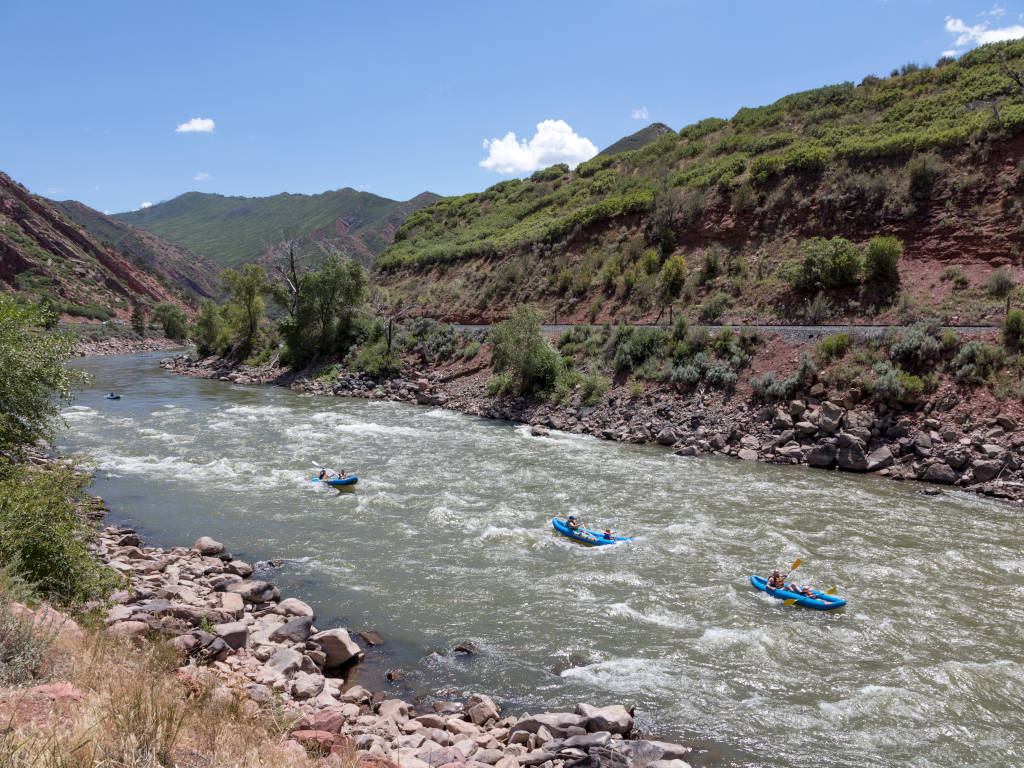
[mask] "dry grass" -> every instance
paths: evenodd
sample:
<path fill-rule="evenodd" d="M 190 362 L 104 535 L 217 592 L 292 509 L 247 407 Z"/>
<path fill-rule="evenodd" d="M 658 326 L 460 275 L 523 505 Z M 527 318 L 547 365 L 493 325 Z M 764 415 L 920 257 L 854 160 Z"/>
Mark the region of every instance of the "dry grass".
<path fill-rule="evenodd" d="M 282 768 L 302 768 L 322 763 L 307 756 L 299 745 L 284 738 L 295 719 L 274 706 L 256 707 L 242 692 L 176 674 L 182 659 L 169 645 L 154 642 L 136 646 L 114 640 L 98 632 L 86 632 L 83 638 L 60 637 L 52 648 L 52 679 L 70 682 L 83 696 L 81 701 L 56 701 L 24 689 L 0 688 L 0 768 L 154 768 L 159 765 L 193 768 L 278 766 Z"/>

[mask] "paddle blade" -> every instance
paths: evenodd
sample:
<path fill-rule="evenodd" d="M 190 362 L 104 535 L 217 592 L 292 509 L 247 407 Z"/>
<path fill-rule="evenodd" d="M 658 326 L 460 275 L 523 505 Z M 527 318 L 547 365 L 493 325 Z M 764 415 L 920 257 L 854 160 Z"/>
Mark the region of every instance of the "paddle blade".
<path fill-rule="evenodd" d="M 802 563 L 802 559 L 798 558 L 794 562 L 790 570 L 791 571 L 797 569 Z"/>
<path fill-rule="evenodd" d="M 834 587 L 824 591 L 823 594 L 828 595 L 832 595 L 836 594 L 837 590 L 837 587 Z"/>
<path fill-rule="evenodd" d="M 783 601 L 784 605 L 791 606 L 797 603 L 799 599 L 795 598 L 791 598 L 793 599 L 787 599 Z"/>

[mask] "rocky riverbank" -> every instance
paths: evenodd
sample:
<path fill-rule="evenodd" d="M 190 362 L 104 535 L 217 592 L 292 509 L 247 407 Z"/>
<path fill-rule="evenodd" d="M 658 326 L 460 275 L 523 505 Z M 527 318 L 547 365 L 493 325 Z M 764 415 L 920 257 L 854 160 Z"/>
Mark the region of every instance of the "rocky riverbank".
<path fill-rule="evenodd" d="M 224 545 L 204 536 L 191 546 L 163 549 L 145 546 L 133 530 L 108 526 L 99 533 L 94 554 L 128 579 L 128 587 L 114 594 L 105 621 L 109 635 L 140 640 L 155 633 L 165 637 L 191 660 L 177 672 L 182 679 L 210 689 L 212 696 L 227 699 L 242 695 L 252 709 L 275 705 L 295 714 L 290 738 L 336 767 L 355 757 L 378 768 L 454 768 L 585 767 L 687 768 L 693 748 L 646 738 L 635 730 L 632 711 L 621 705 L 596 707 L 580 703 L 574 711 L 506 716 L 489 696 L 475 693 L 464 700 L 441 700 L 417 705 L 345 682 L 365 652 L 346 627 L 317 627 L 314 609 L 300 599 L 284 598 L 273 584 L 253 578 L 253 567 L 225 552 Z"/>
<path fill-rule="evenodd" d="M 793 464 L 950 486 L 1024 504 L 1024 437 L 1018 416 L 996 401 L 980 404 L 947 386 L 934 394 L 921 410 L 894 410 L 886 406 L 861 402 L 857 391 L 830 391 L 819 382 L 790 401 L 769 405 L 699 390 L 685 395 L 665 387 L 650 388 L 640 397 L 630 397 L 624 386 L 611 389 L 598 406 L 560 405 L 517 398 L 494 398 L 485 393 L 488 370 L 482 364 L 377 382 L 363 374 L 343 372 L 327 382 L 284 369 L 239 367 L 219 358 L 199 359 L 195 354 L 162 359 L 160 366 L 175 373 L 247 384 L 273 384 L 316 395 L 386 399 L 448 408 L 473 415 L 532 424 L 535 436 L 554 429 L 625 442 L 659 444 L 673 449 L 679 456 L 720 455 L 750 461 Z"/>
<path fill-rule="evenodd" d="M 116 338 L 108 338 L 94 341 L 82 340 L 76 346 L 77 355 L 82 357 L 108 355 L 136 354 L 148 351 L 181 349 L 182 343 L 168 338 L 148 338 L 138 339 Z"/>

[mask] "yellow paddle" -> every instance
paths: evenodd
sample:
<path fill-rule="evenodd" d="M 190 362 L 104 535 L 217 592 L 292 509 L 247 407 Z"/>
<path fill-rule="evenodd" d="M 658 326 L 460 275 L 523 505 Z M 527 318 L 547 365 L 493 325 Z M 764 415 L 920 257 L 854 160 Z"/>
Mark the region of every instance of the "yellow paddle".
<path fill-rule="evenodd" d="M 837 587 L 833 587 L 821 593 L 827 595 L 834 595 L 837 591 Z M 784 605 L 791 606 L 798 602 L 797 598 L 790 599 L 784 600 Z"/>
<path fill-rule="evenodd" d="M 793 570 L 797 569 L 802 563 L 802 559 L 797 558 L 794 562 L 789 571 L 784 578 L 783 581 L 791 574 Z M 784 600 L 784 605 L 791 606 L 795 604 L 798 600 L 798 598 L 793 598 Z"/>

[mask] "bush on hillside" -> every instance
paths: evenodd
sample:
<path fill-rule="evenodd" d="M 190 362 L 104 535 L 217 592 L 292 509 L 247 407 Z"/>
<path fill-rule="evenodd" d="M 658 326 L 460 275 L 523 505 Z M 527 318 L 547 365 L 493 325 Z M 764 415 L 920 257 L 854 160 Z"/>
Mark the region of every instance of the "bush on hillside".
<path fill-rule="evenodd" d="M 928 200 L 932 197 L 935 184 L 945 171 L 945 164 L 939 156 L 933 153 L 915 155 L 907 165 L 907 169 L 909 180 L 909 194 L 915 200 L 923 201 Z"/>
<path fill-rule="evenodd" d="M 492 350 L 492 365 L 496 374 L 507 373 L 512 387 L 518 394 L 527 395 L 550 389 L 555 383 L 562 366 L 561 358 L 550 342 L 541 334 L 541 316 L 536 308 L 522 305 L 513 309 L 508 320 L 493 326 L 490 332 L 490 339 Z"/>
<path fill-rule="evenodd" d="M 993 297 L 1004 298 L 1015 288 L 1015 283 L 1009 270 L 1005 267 L 1001 267 L 993 272 L 986 283 L 986 292 Z"/>
<path fill-rule="evenodd" d="M 49 650 L 59 628 L 38 623 L 15 613 L 12 597 L 0 586 L 0 685 L 19 685 L 42 676 L 47 666 Z M 0 751 L 4 748 L 0 743 Z"/>
<path fill-rule="evenodd" d="M 845 355 L 852 342 L 852 336 L 848 333 L 842 332 L 821 339 L 817 344 L 815 350 L 815 354 L 818 360 L 823 363 L 827 363 L 833 360 L 841 358 Z"/>
<path fill-rule="evenodd" d="M 706 298 L 701 304 L 698 310 L 698 315 L 701 322 L 708 323 L 716 323 L 725 311 L 731 304 L 731 299 L 724 292 L 719 292 Z"/>
<path fill-rule="evenodd" d="M 937 325 L 923 322 L 915 324 L 896 340 L 889 344 L 890 357 L 905 369 L 912 372 L 922 372 L 940 359 L 942 352 L 940 329 Z"/>
<path fill-rule="evenodd" d="M 864 252 L 864 264 L 865 276 L 870 281 L 892 285 L 899 281 L 898 262 L 904 247 L 898 238 L 891 236 L 876 236 L 869 241 Z"/>
<path fill-rule="evenodd" d="M 1020 346 L 1023 338 L 1024 340 L 1024 311 L 1017 309 L 1012 309 L 1007 313 L 1002 325 L 1002 329 L 1004 341 L 1008 346 Z"/>
<path fill-rule="evenodd" d="M 801 288 L 808 292 L 825 288 L 840 288 L 856 284 L 862 269 L 862 258 L 856 245 L 841 237 L 834 237 L 830 239 L 816 237 L 802 243 L 801 250 L 804 259 L 801 267 L 799 279 Z"/>
<path fill-rule="evenodd" d="M 970 341 L 963 345 L 953 360 L 951 365 L 956 381 L 963 385 L 974 385 L 982 383 L 991 377 L 995 371 L 1002 367 L 1005 361 L 1005 355 L 1000 348 L 982 341 Z"/>

